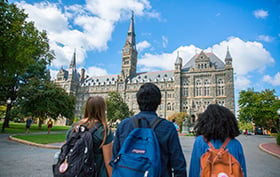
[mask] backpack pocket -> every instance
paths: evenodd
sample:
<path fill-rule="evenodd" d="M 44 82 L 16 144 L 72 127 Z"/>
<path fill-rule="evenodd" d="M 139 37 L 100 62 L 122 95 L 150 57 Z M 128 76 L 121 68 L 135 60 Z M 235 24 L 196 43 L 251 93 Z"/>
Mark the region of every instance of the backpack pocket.
<path fill-rule="evenodd" d="M 138 157 L 140 158 L 136 158 L 126 157 L 130 155 L 122 154 L 115 159 L 113 163 L 113 172 L 112 177 L 124 177 L 122 176 L 129 177 L 149 177 L 154 175 L 152 174 L 150 174 L 151 163 L 149 159 L 148 158 Z"/>

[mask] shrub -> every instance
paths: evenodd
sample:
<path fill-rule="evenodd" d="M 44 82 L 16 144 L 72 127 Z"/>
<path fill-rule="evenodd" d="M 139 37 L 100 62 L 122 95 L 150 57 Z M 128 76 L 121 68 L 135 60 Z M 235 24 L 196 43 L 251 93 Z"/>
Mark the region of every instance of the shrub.
<path fill-rule="evenodd" d="M 280 144 L 280 134 L 279 132 L 276 140 L 276 141 L 279 146 Z"/>

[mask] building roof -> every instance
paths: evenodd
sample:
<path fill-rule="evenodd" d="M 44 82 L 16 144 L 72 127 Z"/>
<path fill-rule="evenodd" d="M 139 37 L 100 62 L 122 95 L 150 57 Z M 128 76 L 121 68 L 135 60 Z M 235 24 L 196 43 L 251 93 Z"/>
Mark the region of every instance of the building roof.
<path fill-rule="evenodd" d="M 214 53 L 210 52 L 211 53 L 205 53 L 206 56 L 209 57 L 210 61 L 210 65 L 213 66 L 214 64 L 215 68 L 215 69 L 220 70 L 225 69 L 225 65 L 223 61 L 217 57 Z M 195 66 L 195 59 L 201 54 L 197 54 L 191 58 L 182 68 L 183 71 L 189 71 L 190 68 L 194 68 Z"/>
<path fill-rule="evenodd" d="M 163 71 L 147 72 L 137 73 L 136 76 L 133 77 L 128 79 L 128 84 L 153 82 L 151 83 L 158 82 L 173 81 L 174 79 L 174 71 L 172 70 L 166 70 L 168 71 Z M 86 78 L 81 84 L 82 87 L 92 86 L 99 85 L 112 85 L 116 84 L 117 78 L 118 80 L 118 75 L 108 75 L 104 76 L 95 76 Z"/>

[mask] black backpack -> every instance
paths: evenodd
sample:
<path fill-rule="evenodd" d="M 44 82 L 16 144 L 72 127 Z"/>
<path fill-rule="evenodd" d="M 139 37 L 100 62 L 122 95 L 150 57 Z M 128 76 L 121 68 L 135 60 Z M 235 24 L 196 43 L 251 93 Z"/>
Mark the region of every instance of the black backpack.
<path fill-rule="evenodd" d="M 53 165 L 53 173 L 54 177 L 96 177 L 96 164 L 94 159 L 93 140 L 93 134 L 102 124 L 96 128 L 91 128 L 89 131 L 86 126 L 80 125 L 82 126 L 76 126 L 74 132 L 70 135 L 65 144 L 61 147 L 61 151 L 56 164 Z"/>

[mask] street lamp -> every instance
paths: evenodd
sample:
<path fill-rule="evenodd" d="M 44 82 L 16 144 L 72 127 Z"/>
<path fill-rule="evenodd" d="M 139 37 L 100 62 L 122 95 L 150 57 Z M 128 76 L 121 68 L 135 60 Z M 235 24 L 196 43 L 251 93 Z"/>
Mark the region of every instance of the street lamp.
<path fill-rule="evenodd" d="M 277 114 L 279 118 L 279 130 L 280 128 L 280 108 L 278 108 L 277 113 Z"/>

